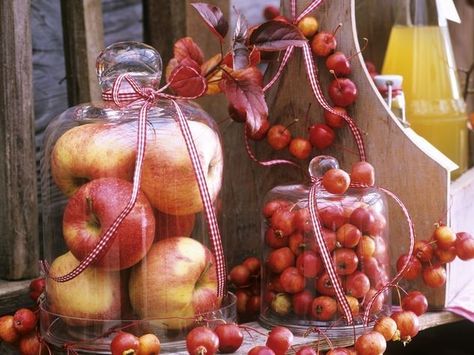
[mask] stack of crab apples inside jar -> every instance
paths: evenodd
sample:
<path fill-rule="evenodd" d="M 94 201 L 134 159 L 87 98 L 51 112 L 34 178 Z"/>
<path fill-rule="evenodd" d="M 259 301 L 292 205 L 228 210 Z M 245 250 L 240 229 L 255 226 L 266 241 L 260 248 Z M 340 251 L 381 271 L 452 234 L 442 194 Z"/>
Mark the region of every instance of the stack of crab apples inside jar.
<path fill-rule="evenodd" d="M 342 330 L 345 323 L 342 309 L 338 302 L 333 282 L 323 262 L 321 247 L 316 240 L 309 207 L 309 185 L 290 185 L 274 187 L 267 195 L 262 210 L 263 219 L 262 230 L 264 270 L 262 284 L 262 304 L 260 320 L 267 326 L 282 324 L 303 332 L 309 327 L 328 327 L 329 332 L 337 331 L 339 325 Z M 390 268 L 388 249 L 388 229 L 386 216 L 387 212 L 384 196 L 374 187 L 374 169 L 368 162 L 359 162 L 354 164 L 350 175 L 338 167 L 337 161 L 330 157 L 317 157 L 310 163 L 310 171 L 314 170 L 321 186 L 317 193 L 317 213 L 321 226 L 322 236 L 356 324 L 360 324 L 368 303 L 389 280 Z M 387 291 L 377 297 L 370 310 L 372 319 L 390 312 L 390 296 Z"/>

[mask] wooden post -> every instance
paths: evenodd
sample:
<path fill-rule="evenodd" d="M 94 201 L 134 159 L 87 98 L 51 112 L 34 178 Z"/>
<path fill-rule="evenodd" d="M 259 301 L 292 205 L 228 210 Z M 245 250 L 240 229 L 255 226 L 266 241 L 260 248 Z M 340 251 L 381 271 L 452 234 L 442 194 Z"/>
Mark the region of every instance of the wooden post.
<path fill-rule="evenodd" d="M 33 277 L 37 275 L 38 247 L 38 227 L 35 148 L 33 114 L 32 75 L 32 49 L 30 23 L 30 1 L 26 0 L 0 1 L 0 42 L 2 50 L 0 50 L 0 205 L 0 277 L 11 280 Z"/>
<path fill-rule="evenodd" d="M 98 55 L 104 46 L 104 41 L 101 2 L 100 0 L 62 0 L 61 4 L 63 27 L 64 47 L 66 63 L 66 72 L 68 87 L 68 100 L 70 106 L 90 101 L 100 99 L 101 94 L 97 79 L 95 62 Z"/>

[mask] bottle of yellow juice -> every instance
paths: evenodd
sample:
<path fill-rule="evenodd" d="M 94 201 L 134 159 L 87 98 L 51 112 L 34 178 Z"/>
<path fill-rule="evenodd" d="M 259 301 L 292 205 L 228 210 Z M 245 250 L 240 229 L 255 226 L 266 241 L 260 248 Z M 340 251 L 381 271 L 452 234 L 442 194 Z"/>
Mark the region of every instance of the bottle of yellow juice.
<path fill-rule="evenodd" d="M 451 174 L 453 179 L 460 175 L 467 169 L 468 153 L 468 135 L 467 130 L 465 104 L 461 96 L 454 58 L 445 17 L 440 12 L 440 2 L 445 0 L 398 0 L 398 13 L 397 20 L 391 32 L 382 70 L 382 74 L 398 74 L 403 76 L 406 101 L 406 116 L 413 130 L 426 139 L 457 164 L 460 167 Z"/>

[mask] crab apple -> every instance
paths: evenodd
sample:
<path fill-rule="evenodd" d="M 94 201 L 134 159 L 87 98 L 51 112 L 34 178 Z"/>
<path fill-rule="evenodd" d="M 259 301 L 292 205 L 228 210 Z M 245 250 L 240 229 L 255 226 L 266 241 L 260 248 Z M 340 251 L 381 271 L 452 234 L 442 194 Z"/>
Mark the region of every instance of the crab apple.
<path fill-rule="evenodd" d="M 270 124 L 268 120 L 266 119 L 264 120 L 263 120 L 259 129 L 255 132 L 251 132 L 250 130 L 246 133 L 249 138 L 255 141 L 259 141 L 264 139 L 266 136 L 270 128 Z"/>
<path fill-rule="evenodd" d="M 397 327 L 400 332 L 400 339 L 405 342 L 409 341 L 418 334 L 420 328 L 418 315 L 411 311 L 401 311 L 395 312 L 390 317 L 396 321 Z"/>
<path fill-rule="evenodd" d="M 309 129 L 309 140 L 312 146 L 320 150 L 330 147 L 334 141 L 336 136 L 334 130 L 326 124 L 319 123 L 312 125 Z"/>
<path fill-rule="evenodd" d="M 312 303 L 314 298 L 311 292 L 307 290 L 303 291 L 293 295 L 292 300 L 293 312 L 298 316 L 305 316 L 309 314 L 310 312 Z"/>
<path fill-rule="evenodd" d="M 398 340 L 399 336 L 397 332 L 397 325 L 395 321 L 390 317 L 386 316 L 384 316 L 376 320 L 374 325 L 373 330 L 383 335 L 386 341 L 393 340 Z"/>
<path fill-rule="evenodd" d="M 432 238 L 435 241 L 438 248 L 445 250 L 449 249 L 451 247 L 455 246 L 456 240 L 456 234 L 447 226 L 440 226 L 435 229 Z"/>
<path fill-rule="evenodd" d="M 366 161 L 361 161 L 353 164 L 351 170 L 351 183 L 357 183 L 370 186 L 373 186 L 375 182 L 375 172 L 374 168 L 371 164 Z"/>
<path fill-rule="evenodd" d="M 324 272 L 321 276 L 316 279 L 316 283 L 315 286 L 317 291 L 321 294 L 327 296 L 335 296 L 336 292 L 333 284 L 328 273 Z"/>
<path fill-rule="evenodd" d="M 215 334 L 219 337 L 219 353 L 234 353 L 239 349 L 243 342 L 243 335 L 241 329 L 236 324 L 230 323 L 225 324 L 221 324 L 217 326 L 214 330 Z"/>
<path fill-rule="evenodd" d="M 360 306 L 359 301 L 354 297 L 345 295 L 347 302 L 348 302 L 351 313 L 353 316 L 357 316 L 358 315 L 360 310 Z M 338 311 L 342 316 L 344 313 L 343 309 L 340 304 L 338 304 Z"/>
<path fill-rule="evenodd" d="M 336 314 L 337 310 L 337 303 L 335 299 L 331 297 L 327 296 L 319 296 L 314 299 L 311 306 L 311 315 L 313 319 L 323 321 L 328 321 L 334 318 Z"/>
<path fill-rule="evenodd" d="M 372 76 L 378 74 L 378 72 L 374 63 L 366 60 L 365 63 L 367 70 Z"/>
<path fill-rule="evenodd" d="M 322 178 L 322 184 L 325 189 L 329 192 L 333 194 L 344 194 L 347 190 L 349 186 L 350 182 L 350 177 L 343 169 L 332 168 L 325 172 Z"/>
<path fill-rule="evenodd" d="M 273 5 L 266 5 L 263 11 L 263 15 L 266 20 L 272 20 L 279 16 L 280 16 L 280 12 L 279 8 Z"/>
<path fill-rule="evenodd" d="M 34 329 L 36 325 L 37 321 L 37 317 L 35 313 L 29 309 L 25 308 L 21 308 L 16 311 L 13 316 L 13 321 L 14 321 L 13 325 L 15 329 L 19 334 L 23 335 L 28 333 Z"/>
<path fill-rule="evenodd" d="M 110 345 L 111 353 L 113 355 L 133 354 L 138 351 L 139 345 L 139 339 L 134 335 L 130 333 L 121 331 L 114 336 Z"/>
<path fill-rule="evenodd" d="M 322 231 L 322 235 L 329 252 L 331 252 L 335 250 L 337 242 L 336 235 L 336 233 L 331 230 L 327 229 L 328 228 L 323 228 Z M 316 251 L 320 252 L 319 251 L 319 247 L 316 247 Z"/>
<path fill-rule="evenodd" d="M 336 75 L 345 76 L 350 75 L 351 73 L 351 69 L 350 62 L 344 53 L 340 52 L 341 51 L 337 51 L 328 56 L 325 63 L 328 70 L 333 70 Z"/>
<path fill-rule="evenodd" d="M 288 240 L 288 246 L 295 255 L 296 256 L 297 256 L 301 255 L 307 246 L 306 243 L 305 238 L 303 234 L 299 232 L 298 232 L 291 234 Z"/>
<path fill-rule="evenodd" d="M 303 208 L 296 210 L 294 213 L 294 223 L 297 230 L 304 233 L 305 232 L 310 232 L 313 228 L 311 220 L 310 213 L 308 208 Z"/>
<path fill-rule="evenodd" d="M 335 264 L 336 272 L 340 275 L 349 275 L 356 271 L 358 264 L 358 258 L 356 254 L 352 249 L 346 248 L 339 248 L 334 251 L 333 258 Z"/>
<path fill-rule="evenodd" d="M 371 315 L 379 313 L 383 308 L 384 303 L 385 299 L 385 295 L 381 292 L 374 300 L 371 306 L 371 308 L 369 312 Z M 362 303 L 362 307 L 366 310 L 369 305 L 369 302 L 374 298 L 378 291 L 376 289 L 372 288 L 367 292 L 367 293 L 364 298 Z"/>
<path fill-rule="evenodd" d="M 474 239 L 471 235 L 471 234 L 464 232 L 461 232 L 457 233 L 457 239 L 455 245 L 457 255 L 460 259 L 465 261 L 474 258 Z"/>
<path fill-rule="evenodd" d="M 139 342 L 139 346 L 137 354 L 140 355 L 157 355 L 160 353 L 161 347 L 160 341 L 156 335 L 150 333 L 142 335 L 138 338 Z"/>
<path fill-rule="evenodd" d="M 318 209 L 319 217 L 323 226 L 333 231 L 335 231 L 344 224 L 348 222 L 348 218 L 344 214 L 344 210 L 342 206 L 334 204 L 331 204 Z"/>
<path fill-rule="evenodd" d="M 310 155 L 312 148 L 312 146 L 309 140 L 301 137 L 296 137 L 290 141 L 289 148 L 289 152 L 295 157 L 299 159 L 303 160 L 307 159 Z"/>
<path fill-rule="evenodd" d="M 337 45 L 336 39 L 333 33 L 322 31 L 314 36 L 311 42 L 311 48 L 313 53 L 317 56 L 325 57 L 334 51 Z"/>
<path fill-rule="evenodd" d="M 235 265 L 231 270 L 229 274 L 229 279 L 235 286 L 240 287 L 244 286 L 249 284 L 250 280 L 250 271 L 246 266 L 242 265 Z"/>
<path fill-rule="evenodd" d="M 302 33 L 305 37 L 310 38 L 314 36 L 318 30 L 319 24 L 315 17 L 313 16 L 305 16 L 298 22 L 297 26 Z"/>
<path fill-rule="evenodd" d="M 366 295 L 370 288 L 370 283 L 369 279 L 365 273 L 359 271 L 355 271 L 355 272 L 347 277 L 345 283 L 345 287 L 347 294 L 357 298 L 362 298 Z"/>
<path fill-rule="evenodd" d="M 318 352 L 310 346 L 305 346 L 300 348 L 299 348 L 295 355 L 319 355 L 319 352 Z"/>
<path fill-rule="evenodd" d="M 251 314 L 258 314 L 260 311 L 261 303 L 261 299 L 260 295 L 252 295 L 248 301 L 246 306 L 247 308 L 247 312 Z"/>
<path fill-rule="evenodd" d="M 36 302 L 41 294 L 42 294 L 45 288 L 45 286 L 46 282 L 44 278 L 40 277 L 31 281 L 29 286 L 30 294 L 29 294 L 31 299 Z"/>
<path fill-rule="evenodd" d="M 268 265 L 270 270 L 275 273 L 280 273 L 290 266 L 294 266 L 295 262 L 295 257 L 292 251 L 288 247 L 284 247 L 279 249 L 272 251 L 268 257 Z"/>
<path fill-rule="evenodd" d="M 271 248 L 276 249 L 287 246 L 289 245 L 289 241 L 290 237 L 284 236 L 280 233 L 277 232 L 271 228 L 269 228 L 265 233 L 265 241 L 267 245 Z"/>
<path fill-rule="evenodd" d="M 336 238 L 339 243 L 344 247 L 348 248 L 352 248 L 356 247 L 359 243 L 362 236 L 362 234 L 359 229 L 350 223 L 346 223 L 336 230 Z"/>
<path fill-rule="evenodd" d="M 295 230 L 294 219 L 294 214 L 292 211 L 284 209 L 279 209 L 274 212 L 271 218 L 271 225 L 272 229 L 274 229 L 277 234 L 281 234 L 283 236 L 288 236 L 292 234 Z"/>
<path fill-rule="evenodd" d="M 303 291 L 305 286 L 305 280 L 303 275 L 301 275 L 296 267 L 289 267 L 283 271 L 280 277 L 280 281 L 284 291 L 288 293 L 293 294 Z"/>
<path fill-rule="evenodd" d="M 354 209 L 350 216 L 349 220 L 349 224 L 350 223 L 354 225 L 364 234 L 365 234 L 370 230 L 370 226 L 375 222 L 375 218 L 371 210 L 365 207 L 359 207 L 355 209 Z"/>
<path fill-rule="evenodd" d="M 354 103 L 358 95 L 358 91 L 356 85 L 350 79 L 346 78 L 338 78 L 333 80 L 330 84 L 328 89 L 328 93 L 333 103 L 337 106 L 346 107 Z"/>
<path fill-rule="evenodd" d="M 245 266 L 250 270 L 250 274 L 255 276 L 256 274 L 257 276 L 260 274 L 261 264 L 260 259 L 256 257 L 248 257 L 241 263 Z"/>
<path fill-rule="evenodd" d="M 383 237 L 379 236 L 375 236 L 373 237 L 375 244 L 376 248 L 375 249 L 374 256 L 378 261 L 381 265 L 386 265 L 390 263 L 388 249 L 387 250 L 387 245 Z"/>
<path fill-rule="evenodd" d="M 438 261 L 442 264 L 446 264 L 451 262 L 455 259 L 457 255 L 456 249 L 454 246 L 447 249 L 442 249 L 438 248 L 434 249 L 434 253 Z"/>
<path fill-rule="evenodd" d="M 441 265 L 431 265 L 425 267 L 422 272 L 423 280 L 427 286 L 434 288 L 438 288 L 443 286 L 446 282 L 447 275 L 445 268 Z"/>
<path fill-rule="evenodd" d="M 238 289 L 235 294 L 236 296 L 236 304 L 237 312 L 242 315 L 247 314 L 247 304 L 251 296 L 249 292 L 245 289 Z"/>
<path fill-rule="evenodd" d="M 424 294 L 419 291 L 411 291 L 402 298 L 402 302 L 401 306 L 404 311 L 410 311 L 414 312 L 418 316 L 423 314 L 427 311 L 428 307 L 428 303 L 427 299 Z"/>
<path fill-rule="evenodd" d="M 289 201 L 277 199 L 278 200 L 273 200 L 266 203 L 262 211 L 263 215 L 267 218 L 271 218 L 275 211 L 276 211 L 282 208 L 286 208 L 290 205 Z"/>
<path fill-rule="evenodd" d="M 270 348 L 274 351 L 276 355 L 284 355 L 289 349 L 292 344 L 294 337 L 292 332 L 288 328 L 281 326 L 276 326 L 269 332 L 268 337 L 266 342 L 266 346 Z"/>
<path fill-rule="evenodd" d="M 350 351 L 345 348 L 338 347 L 338 348 L 331 349 L 331 350 L 326 353 L 326 355 L 350 355 Z"/>
<path fill-rule="evenodd" d="M 1 340 L 7 343 L 14 343 L 19 339 L 20 335 L 16 330 L 14 324 L 14 320 L 12 315 L 7 315 L 0 317 L 0 340 Z"/>
<path fill-rule="evenodd" d="M 345 119 L 341 116 L 337 114 L 327 110 L 324 110 L 324 114 L 323 116 L 326 124 L 330 127 L 335 129 L 338 128 L 342 128 L 346 124 Z M 344 108 L 335 106 L 331 109 L 334 111 L 341 114 L 347 115 L 347 110 Z"/>
<path fill-rule="evenodd" d="M 267 141 L 272 148 L 276 150 L 280 150 L 286 147 L 290 142 L 292 137 L 290 132 L 284 125 L 278 124 L 269 128 L 267 135 Z"/>
<path fill-rule="evenodd" d="M 403 278 L 407 280 L 413 280 L 417 278 L 420 274 L 422 269 L 422 265 L 420 261 L 415 257 L 407 254 L 402 254 L 398 259 L 396 265 L 397 271 L 400 272 L 403 266 L 408 262 L 407 268 L 403 274 Z"/>
<path fill-rule="evenodd" d="M 385 216 L 381 213 L 377 211 L 373 210 L 371 210 L 371 214 L 372 214 L 374 218 L 374 222 L 369 225 L 368 230 L 368 234 L 374 236 L 381 235 L 381 233 L 385 230 L 387 223 Z"/>
<path fill-rule="evenodd" d="M 274 312 L 280 316 L 285 316 L 289 314 L 291 312 L 292 308 L 292 304 L 290 296 L 288 294 L 280 293 L 275 296 L 275 297 L 272 302 L 270 307 Z"/>
<path fill-rule="evenodd" d="M 321 259 L 319 255 L 312 251 L 305 251 L 297 257 L 296 262 L 296 267 L 301 275 L 307 278 L 311 278 L 315 277 L 322 271 L 323 267 Z"/>
<path fill-rule="evenodd" d="M 434 250 L 432 246 L 429 241 L 423 240 L 421 240 L 414 243 L 414 255 L 422 262 L 423 262 L 427 263 L 431 261 L 433 257 Z"/>
<path fill-rule="evenodd" d="M 280 275 L 278 274 L 272 276 L 268 285 L 268 288 L 273 291 L 279 293 L 284 292 L 282 285 L 281 286 Z"/>
<path fill-rule="evenodd" d="M 186 347 L 190 355 L 200 355 L 204 354 L 209 355 L 213 355 L 217 353 L 219 346 L 219 339 L 215 332 L 209 328 L 205 326 L 200 326 L 193 329 L 187 334 L 186 339 Z"/>
<path fill-rule="evenodd" d="M 33 331 L 21 337 L 18 344 L 18 347 L 22 355 L 44 355 L 48 354 L 47 348 L 41 342 L 36 332 Z"/>
<path fill-rule="evenodd" d="M 376 258 L 374 257 L 368 257 L 362 260 L 361 261 L 361 269 L 368 277 L 371 281 L 372 284 L 374 284 L 378 274 L 382 271 L 378 262 Z"/>
<path fill-rule="evenodd" d="M 383 335 L 375 331 L 370 331 L 362 335 L 356 340 L 355 345 L 355 349 L 358 355 L 379 355 L 384 353 L 386 349 L 387 344 L 385 339 Z"/>
<path fill-rule="evenodd" d="M 372 257 L 374 254 L 376 246 L 375 241 L 370 236 L 364 235 L 363 235 L 357 245 L 356 249 L 356 253 L 359 258 L 361 260 Z"/>
<path fill-rule="evenodd" d="M 237 122 L 242 123 L 246 122 L 247 116 L 245 111 L 237 109 L 236 107 L 230 104 L 228 106 L 228 112 L 229 116 L 233 121 Z"/>
<path fill-rule="evenodd" d="M 275 353 L 273 350 L 266 346 L 256 346 L 251 349 L 250 350 L 247 355 L 275 355 Z"/>

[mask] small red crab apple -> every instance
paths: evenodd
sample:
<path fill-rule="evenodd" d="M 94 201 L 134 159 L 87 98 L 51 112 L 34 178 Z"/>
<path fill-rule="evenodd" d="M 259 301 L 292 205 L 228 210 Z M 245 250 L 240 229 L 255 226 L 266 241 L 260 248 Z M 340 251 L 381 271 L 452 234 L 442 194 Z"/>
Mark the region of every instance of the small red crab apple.
<path fill-rule="evenodd" d="M 384 316 L 380 318 L 375 322 L 373 330 L 383 335 L 386 341 L 393 340 L 398 340 L 399 338 L 399 333 L 397 330 L 397 326 L 396 322 L 392 318 L 387 316 Z"/>
<path fill-rule="evenodd" d="M 187 334 L 186 339 L 186 347 L 190 355 L 213 355 L 217 353 L 219 346 L 219 339 L 215 332 L 209 328 L 204 326 L 200 326 L 193 329 Z"/>
<path fill-rule="evenodd" d="M 266 346 L 273 350 L 276 355 L 284 355 L 289 349 L 292 344 L 294 337 L 292 333 L 288 328 L 281 326 L 276 326 L 271 330 L 269 334 L 266 342 Z"/>
<path fill-rule="evenodd" d="M 333 33 L 322 31 L 314 36 L 311 42 L 311 48 L 313 53 L 317 56 L 325 57 L 334 51 L 337 45 L 336 39 Z"/>
<path fill-rule="evenodd" d="M 408 265 L 403 275 L 403 278 L 407 280 L 415 280 L 420 274 L 422 269 L 422 265 L 421 263 L 416 257 L 405 254 L 402 254 L 398 259 L 396 265 L 398 273 L 399 272 L 400 272 L 403 266 L 407 261 L 408 259 Z"/>
<path fill-rule="evenodd" d="M 37 321 L 37 317 L 35 313 L 29 309 L 25 308 L 22 308 L 17 310 L 13 316 L 13 324 L 15 329 L 19 334 L 23 335 L 33 331 L 36 326 Z"/>
<path fill-rule="evenodd" d="M 235 324 L 230 323 L 226 324 L 221 324 L 217 326 L 214 330 L 219 339 L 219 353 L 232 353 L 238 350 L 242 344 L 243 340 L 243 335 L 241 329 Z"/>
<path fill-rule="evenodd" d="M 309 140 L 312 146 L 313 146 L 320 150 L 327 148 L 332 145 L 335 139 L 335 133 L 332 128 L 325 124 L 313 124 L 309 129 Z"/>
<path fill-rule="evenodd" d="M 432 265 L 424 268 L 422 273 L 423 279 L 423 280 L 427 286 L 434 288 L 442 287 L 446 282 L 446 280 L 447 276 L 445 268 L 441 265 Z"/>
<path fill-rule="evenodd" d="M 356 340 L 355 347 L 358 355 L 378 355 L 383 354 L 386 349 L 386 341 L 383 335 L 375 331 L 371 331 L 362 335 Z"/>
<path fill-rule="evenodd" d="M 280 150 L 286 147 L 290 142 L 292 137 L 290 131 L 284 125 L 278 124 L 271 127 L 270 128 L 267 133 L 267 140 L 269 144 L 272 148 L 276 150 Z"/>
<path fill-rule="evenodd" d="M 350 182 L 350 176 L 344 170 L 336 168 L 332 168 L 325 172 L 322 178 L 322 184 L 325 189 L 329 192 L 333 194 L 344 194 L 347 190 L 349 186 Z"/>
<path fill-rule="evenodd" d="M 250 271 L 246 266 L 242 265 L 235 265 L 231 270 L 229 274 L 229 279 L 234 285 L 239 287 L 240 286 L 248 285 L 250 282 Z"/>
<path fill-rule="evenodd" d="M 358 95 L 358 91 L 356 86 L 354 82 L 347 78 L 335 78 L 330 84 L 328 89 L 328 93 L 333 103 L 338 106 L 342 107 L 346 107 L 354 103 Z"/>
<path fill-rule="evenodd" d="M 428 307 L 428 302 L 426 297 L 419 291 L 411 291 L 403 297 L 401 306 L 403 310 L 408 311 L 412 311 L 418 316 L 422 315 L 427 311 Z"/>
<path fill-rule="evenodd" d="M 14 343 L 19 339 L 20 335 L 16 330 L 14 326 L 14 320 L 12 315 L 7 315 L 0 317 L 0 340 L 1 340 L 7 343 Z"/>
<path fill-rule="evenodd" d="M 248 353 L 248 355 L 275 355 L 275 353 L 273 350 L 266 346 L 254 346 Z"/>
<path fill-rule="evenodd" d="M 330 127 L 335 129 L 344 127 L 346 123 L 344 119 L 344 118 L 339 115 L 325 109 L 324 114 L 324 119 L 326 124 Z M 338 113 L 342 114 L 347 115 L 347 110 L 344 108 L 335 106 L 335 107 L 331 108 Z"/>
<path fill-rule="evenodd" d="M 395 320 L 397 327 L 400 332 L 400 339 L 405 342 L 409 341 L 418 334 L 420 326 L 419 325 L 419 320 L 418 316 L 414 313 L 410 311 L 402 311 L 400 312 L 396 312 L 391 315 L 391 318 Z"/>
<path fill-rule="evenodd" d="M 134 335 L 130 333 L 121 331 L 122 332 L 117 333 L 113 339 L 110 345 L 112 355 L 120 355 L 127 354 L 128 350 L 131 353 L 138 351 L 139 345 L 139 339 Z"/>
<path fill-rule="evenodd" d="M 290 154 L 299 159 L 303 160 L 307 159 L 310 155 L 311 154 L 312 146 L 309 140 L 301 137 L 296 137 L 290 141 L 289 150 Z"/>
<path fill-rule="evenodd" d="M 150 355 L 157 355 L 160 353 L 161 347 L 160 341 L 156 335 L 149 333 L 143 335 L 139 337 L 139 346 L 137 354 Z"/>
<path fill-rule="evenodd" d="M 435 242 L 437 247 L 444 250 L 447 250 L 452 247 L 455 246 L 456 240 L 456 234 L 447 226 L 438 226 L 435 230 L 432 237 Z"/>
<path fill-rule="evenodd" d="M 349 59 L 345 56 L 345 54 L 339 51 L 337 51 L 327 57 L 326 62 L 326 67 L 330 70 L 334 71 L 335 74 L 338 75 L 346 76 L 351 74 L 351 68 Z"/>
<path fill-rule="evenodd" d="M 316 33 L 319 27 L 319 24 L 317 20 L 314 16 L 306 16 L 298 22 L 297 26 L 301 32 L 302 32 L 305 37 L 309 38 L 313 37 Z"/>
<path fill-rule="evenodd" d="M 474 239 L 471 235 L 471 234 L 464 232 L 461 232 L 457 233 L 457 239 L 455 245 L 457 256 L 462 260 L 466 261 L 474 258 Z"/>
<path fill-rule="evenodd" d="M 351 183 L 358 183 L 370 186 L 373 186 L 375 182 L 375 172 L 374 168 L 371 164 L 366 161 L 355 162 L 352 166 L 351 173 Z"/>

